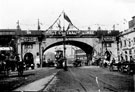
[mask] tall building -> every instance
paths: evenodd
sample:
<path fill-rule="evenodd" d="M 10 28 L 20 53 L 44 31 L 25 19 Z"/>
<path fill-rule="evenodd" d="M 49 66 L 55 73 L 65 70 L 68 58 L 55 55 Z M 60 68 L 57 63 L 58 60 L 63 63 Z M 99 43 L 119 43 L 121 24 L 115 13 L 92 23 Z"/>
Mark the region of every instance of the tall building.
<path fill-rule="evenodd" d="M 119 38 L 120 38 L 119 41 L 119 48 L 118 55 L 120 61 L 122 57 L 123 58 L 127 61 L 130 61 L 131 58 L 134 58 L 135 60 L 135 16 L 131 18 L 133 19 L 129 21 L 129 28 L 128 29 L 123 31 L 120 35 Z"/>
<path fill-rule="evenodd" d="M 98 45 L 100 46 L 95 47 L 97 46 L 93 46 L 95 50 L 99 49 L 97 53 L 95 54 L 94 52 L 94 58 L 98 59 L 99 58 L 103 59 L 101 60 L 107 59 L 105 60 L 111 61 L 114 57 L 117 62 L 118 60 L 118 56 L 117 58 L 118 54 L 117 50 L 118 44 L 118 43 L 117 39 L 118 41 L 117 37 L 118 38 L 117 36 L 119 35 L 119 31 L 117 30 L 108 30 L 104 31 L 100 30 L 102 31 L 97 31 L 97 35 L 99 39 Z"/>

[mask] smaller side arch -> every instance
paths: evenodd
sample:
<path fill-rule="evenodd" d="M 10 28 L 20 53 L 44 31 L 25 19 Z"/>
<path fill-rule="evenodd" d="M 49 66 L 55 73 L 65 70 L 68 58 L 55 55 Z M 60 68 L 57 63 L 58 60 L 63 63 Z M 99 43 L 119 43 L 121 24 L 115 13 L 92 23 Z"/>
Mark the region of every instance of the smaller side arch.
<path fill-rule="evenodd" d="M 29 52 L 25 54 L 23 60 L 25 62 L 26 66 L 26 68 L 32 67 L 30 68 L 34 69 L 34 58 L 32 53 Z M 33 63 L 33 67 L 32 65 Z"/>

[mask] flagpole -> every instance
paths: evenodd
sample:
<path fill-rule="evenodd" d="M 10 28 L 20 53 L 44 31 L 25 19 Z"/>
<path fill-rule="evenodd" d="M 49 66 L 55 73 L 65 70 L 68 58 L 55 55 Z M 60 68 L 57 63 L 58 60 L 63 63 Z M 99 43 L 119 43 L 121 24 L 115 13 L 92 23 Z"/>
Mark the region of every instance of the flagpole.
<path fill-rule="evenodd" d="M 53 26 L 59 19 L 63 13 L 65 11 L 62 11 L 62 12 L 54 22 L 50 27 L 49 25 L 49 28 L 45 30 L 45 32 L 49 31 L 49 29 L 53 27 Z"/>
<path fill-rule="evenodd" d="M 40 30 L 39 19 L 38 20 L 38 32 Z"/>
<path fill-rule="evenodd" d="M 64 56 L 64 62 L 65 62 L 64 70 L 67 71 L 66 46 L 65 45 L 66 45 L 66 31 L 65 31 L 65 22 L 64 19 L 63 19 L 63 50 L 64 50 L 63 55 Z M 63 16 L 65 14 L 63 10 Z M 63 18 L 65 18 L 63 17 Z"/>
<path fill-rule="evenodd" d="M 40 64 L 41 69 L 42 67 L 42 57 L 41 54 L 42 56 L 41 51 L 41 40 L 39 40 L 39 52 Z M 38 21 L 38 31 L 40 31 L 40 27 L 39 18 Z"/>

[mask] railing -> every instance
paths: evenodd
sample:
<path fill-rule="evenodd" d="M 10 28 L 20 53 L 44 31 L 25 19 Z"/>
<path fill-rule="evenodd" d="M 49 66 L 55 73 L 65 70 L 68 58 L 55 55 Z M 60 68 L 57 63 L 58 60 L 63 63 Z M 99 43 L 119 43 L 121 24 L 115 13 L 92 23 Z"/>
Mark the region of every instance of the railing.
<path fill-rule="evenodd" d="M 109 32 L 106 30 L 101 31 L 93 30 L 87 31 L 89 30 L 78 30 L 80 31 L 76 30 L 68 30 L 70 31 L 66 31 L 66 36 L 71 36 L 69 37 L 75 36 L 73 37 L 78 36 L 76 37 L 80 36 L 79 37 L 94 36 L 98 36 L 99 37 L 103 35 L 106 36 L 115 36 L 119 35 L 119 31 L 109 31 Z M 52 37 L 61 37 L 63 33 L 63 31 L 53 30 L 50 31 L 44 34 L 47 36 Z"/>
<path fill-rule="evenodd" d="M 83 36 L 91 36 L 95 35 L 95 31 L 80 31 L 75 30 L 71 31 L 66 31 L 66 36 L 72 37 L 73 36 L 80 36 L 78 37 Z M 52 31 L 47 33 L 46 32 L 46 36 L 55 37 L 61 37 L 63 33 L 63 31 Z"/>

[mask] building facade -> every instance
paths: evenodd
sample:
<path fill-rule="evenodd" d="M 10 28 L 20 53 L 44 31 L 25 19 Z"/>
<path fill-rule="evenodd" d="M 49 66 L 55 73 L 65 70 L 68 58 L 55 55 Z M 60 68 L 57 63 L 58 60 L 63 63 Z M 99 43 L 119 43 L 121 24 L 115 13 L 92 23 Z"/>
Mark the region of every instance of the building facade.
<path fill-rule="evenodd" d="M 135 16 L 131 18 L 133 19 L 130 21 L 129 22 L 129 28 L 126 30 L 125 30 L 120 34 L 119 39 L 119 47 L 118 50 L 119 48 L 118 52 L 118 56 L 120 61 L 122 58 L 127 61 L 130 61 L 131 58 L 134 58 L 135 60 Z"/>
<path fill-rule="evenodd" d="M 42 31 L 33 30 L 29 31 L 25 30 L 11 29 L 0 29 L 0 53 L 6 54 L 5 55 L 9 53 L 14 55 L 14 56 L 18 54 L 20 55 L 21 59 L 25 60 L 24 59 L 26 55 L 33 57 L 31 58 L 33 58 L 33 62 L 35 65 L 35 60 L 38 54 L 38 57 L 40 57 L 40 63 L 43 63 L 41 62 L 42 56 L 42 51 L 41 51 L 43 46 L 41 46 L 45 44 L 44 43 L 42 40 L 43 38 Z"/>
<path fill-rule="evenodd" d="M 33 58 L 33 62 L 36 66 L 38 62 L 38 64 L 42 65 L 42 46 L 44 43 L 42 41 L 43 38 L 41 37 L 43 36 L 41 31 L 32 30 L 30 31 L 22 31 L 24 30 L 20 31 L 16 33 L 17 37 L 17 43 L 16 41 L 17 47 L 17 53 L 22 56 L 20 57 L 25 60 L 26 57 L 28 56 L 32 58 Z M 39 59 L 37 63 L 37 59 L 37 58 Z"/>
<path fill-rule="evenodd" d="M 78 59 L 83 60 L 87 60 L 86 54 L 82 49 L 78 48 L 75 50 L 75 58 Z"/>
<path fill-rule="evenodd" d="M 94 62 L 96 58 L 96 60 L 100 58 L 103 60 L 106 60 L 110 62 L 111 62 L 113 58 L 117 61 L 118 61 L 118 51 L 117 53 L 118 47 L 117 49 L 118 45 L 118 39 L 119 31 L 118 30 L 114 30 L 110 31 L 109 30 L 105 32 L 103 32 L 99 30 L 97 33 L 98 33 L 97 36 L 98 34 L 99 42 L 98 41 L 97 45 L 93 46 L 94 49 L 96 53 L 94 53 L 93 62 Z"/>

